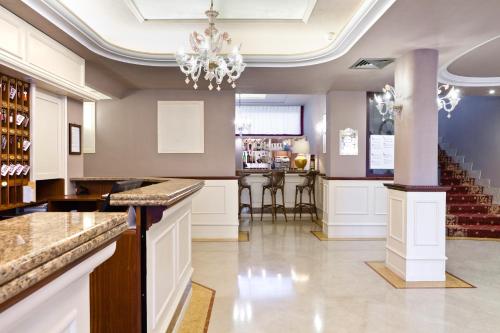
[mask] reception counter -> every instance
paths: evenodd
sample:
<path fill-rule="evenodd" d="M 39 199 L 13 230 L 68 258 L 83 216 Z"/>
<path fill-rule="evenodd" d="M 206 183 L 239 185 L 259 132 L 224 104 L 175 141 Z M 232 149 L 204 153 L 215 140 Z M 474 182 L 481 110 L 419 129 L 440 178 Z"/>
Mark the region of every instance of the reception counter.
<path fill-rule="evenodd" d="M 192 179 L 160 178 L 145 178 L 140 178 L 152 184 L 133 190 L 112 194 L 110 198 L 110 206 L 129 207 L 130 227 L 117 243 L 116 253 L 112 258 L 95 270 L 91 277 L 91 300 L 92 332 L 118 332 L 122 333 L 151 332 L 165 332 L 175 330 L 179 317 L 188 301 L 191 289 L 191 277 L 193 269 L 191 263 L 191 213 L 194 194 L 201 190 L 205 181 Z M 91 179 L 79 179 L 75 184 L 103 184 L 125 179 L 119 178 L 95 177 Z"/>
<path fill-rule="evenodd" d="M 90 330 L 89 299 L 89 274 L 114 254 L 116 241 L 127 228 L 127 213 L 34 213 L 0 221 L 0 331 L 5 332 L 86 332 Z"/>

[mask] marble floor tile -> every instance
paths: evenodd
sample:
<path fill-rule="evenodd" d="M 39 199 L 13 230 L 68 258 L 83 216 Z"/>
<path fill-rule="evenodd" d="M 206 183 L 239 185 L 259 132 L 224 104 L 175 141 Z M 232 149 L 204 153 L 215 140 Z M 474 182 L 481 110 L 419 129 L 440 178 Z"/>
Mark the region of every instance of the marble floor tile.
<path fill-rule="evenodd" d="M 385 241 L 320 241 L 309 232 L 320 228 L 309 221 L 285 223 L 281 220 L 274 224 L 267 220 L 263 222 L 242 222 L 242 230 L 250 230 L 250 242 L 193 243 L 194 280 L 216 290 L 216 295 L 209 329 L 209 333 L 246 332 L 333 332 L 337 333 L 376 332 L 386 333 L 415 332 L 435 333 L 446 332 L 500 332 L 500 242 L 453 240 L 447 242 L 447 271 L 478 287 L 473 289 L 395 289 L 363 262 L 368 261 L 383 261 L 385 256 Z"/>

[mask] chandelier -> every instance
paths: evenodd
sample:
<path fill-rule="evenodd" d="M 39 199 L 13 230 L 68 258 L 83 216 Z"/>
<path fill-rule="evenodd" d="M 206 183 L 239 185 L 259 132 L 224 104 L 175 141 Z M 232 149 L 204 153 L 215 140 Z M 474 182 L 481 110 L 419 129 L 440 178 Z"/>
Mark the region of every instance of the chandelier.
<path fill-rule="evenodd" d="M 246 66 L 240 53 L 238 48 L 234 48 L 232 53 L 228 54 L 222 54 L 221 51 L 226 44 L 230 46 L 231 38 L 227 32 L 220 33 L 215 26 L 215 21 L 219 13 L 213 9 L 213 0 L 212 0 L 210 7 L 205 13 L 208 19 L 209 26 L 202 34 L 195 31 L 189 36 L 190 45 L 193 53 L 186 53 L 181 49 L 176 55 L 176 60 L 181 70 L 186 76 L 185 82 L 188 84 L 192 81 L 194 90 L 198 88 L 198 81 L 203 71 L 205 80 L 209 81 L 208 89 L 212 90 L 215 84 L 218 91 L 222 90 L 220 86 L 226 77 L 227 83 L 236 88 L 235 82 L 244 70 Z"/>
<path fill-rule="evenodd" d="M 451 112 L 453 112 L 455 108 L 458 104 L 461 99 L 459 90 L 452 86 L 451 87 L 447 84 L 438 86 L 438 96 L 437 100 L 438 106 L 438 111 L 442 109 L 443 110 L 448 113 L 446 118 L 451 119 Z"/>
<path fill-rule="evenodd" d="M 383 89 L 383 95 L 375 94 L 374 98 L 376 103 L 376 108 L 382 117 L 382 121 L 385 121 L 386 117 L 393 120 L 394 113 L 400 114 L 403 107 L 400 101 L 401 99 L 393 86 L 386 84 Z M 459 89 L 456 88 L 447 84 L 439 86 L 437 90 L 437 108 L 439 112 L 442 109 L 448 113 L 447 118 L 451 118 L 451 114 L 461 100 Z"/>

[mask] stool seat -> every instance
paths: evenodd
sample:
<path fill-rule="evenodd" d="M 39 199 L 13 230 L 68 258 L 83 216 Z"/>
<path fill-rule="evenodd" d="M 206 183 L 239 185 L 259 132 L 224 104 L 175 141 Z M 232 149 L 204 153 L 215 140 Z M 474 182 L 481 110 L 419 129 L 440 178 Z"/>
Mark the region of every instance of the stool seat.
<path fill-rule="evenodd" d="M 285 207 L 284 189 L 285 185 L 285 172 L 281 171 L 273 171 L 262 176 L 268 178 L 267 182 L 263 184 L 262 189 L 262 195 L 261 218 L 261 222 L 263 217 L 263 212 L 265 208 L 271 208 L 272 214 L 272 220 L 274 224 L 276 217 L 276 213 L 278 209 L 282 209 L 286 223 L 287 219 Z M 266 189 L 270 192 L 271 198 L 271 204 L 264 204 L 264 198 Z M 277 205 L 276 196 L 279 189 L 281 191 L 282 201 L 282 205 Z"/>
<path fill-rule="evenodd" d="M 315 193 L 315 189 L 316 177 L 319 173 L 316 171 L 309 171 L 306 175 L 299 175 L 305 178 L 303 183 L 299 185 L 296 185 L 295 195 L 294 216 L 294 221 L 296 217 L 297 210 L 299 210 L 299 218 L 301 219 L 303 208 L 308 209 L 311 216 L 311 221 L 315 220 L 313 219 L 313 212 L 318 220 L 319 219 L 317 211 Z M 307 204 L 303 202 L 303 195 L 304 191 L 307 191 L 309 199 Z M 299 194 L 299 203 L 297 197 Z"/>

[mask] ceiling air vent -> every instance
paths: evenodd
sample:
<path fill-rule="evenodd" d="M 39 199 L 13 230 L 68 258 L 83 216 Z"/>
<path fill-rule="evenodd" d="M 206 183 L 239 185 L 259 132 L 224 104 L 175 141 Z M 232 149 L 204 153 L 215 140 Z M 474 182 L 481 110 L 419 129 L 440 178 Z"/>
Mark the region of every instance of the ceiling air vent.
<path fill-rule="evenodd" d="M 392 63 L 396 59 L 392 58 L 361 58 L 353 64 L 350 68 L 351 69 L 381 69 Z"/>

